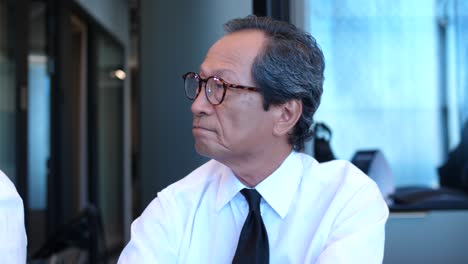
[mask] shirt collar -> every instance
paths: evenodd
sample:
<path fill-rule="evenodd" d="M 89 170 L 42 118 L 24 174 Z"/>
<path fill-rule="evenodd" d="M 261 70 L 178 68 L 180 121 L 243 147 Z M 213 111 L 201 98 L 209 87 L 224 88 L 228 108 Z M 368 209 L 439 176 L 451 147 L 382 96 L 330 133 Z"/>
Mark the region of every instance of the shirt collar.
<path fill-rule="evenodd" d="M 265 200 L 278 214 L 281 218 L 285 217 L 301 180 L 302 172 L 302 164 L 300 159 L 300 155 L 293 150 L 283 162 L 278 169 L 274 171 L 271 175 L 266 178 L 255 187 Z M 246 188 L 237 178 L 232 171 L 226 167 L 221 178 L 217 196 L 216 211 L 218 211 L 232 199 L 241 189 Z"/>
<path fill-rule="evenodd" d="M 220 176 L 220 181 L 217 194 L 216 209 L 217 212 L 222 208 L 230 201 L 231 201 L 236 194 L 242 189 L 246 187 L 239 181 L 230 168 L 220 163 L 224 168 Z"/>

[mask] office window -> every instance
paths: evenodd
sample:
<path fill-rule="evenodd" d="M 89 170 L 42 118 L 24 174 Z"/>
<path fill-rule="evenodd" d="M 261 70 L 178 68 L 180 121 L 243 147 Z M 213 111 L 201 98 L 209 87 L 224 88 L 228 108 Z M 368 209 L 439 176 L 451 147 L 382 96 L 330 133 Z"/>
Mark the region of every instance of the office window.
<path fill-rule="evenodd" d="M 439 183 L 437 168 L 444 163 L 448 151 L 458 144 L 462 125 L 467 116 L 466 85 L 467 32 L 466 27 L 467 10 L 465 1 L 389 0 L 371 1 L 329 0 L 305 0 L 304 5 L 304 26 L 318 41 L 323 50 L 326 62 L 324 92 L 321 105 L 316 115 L 315 121 L 324 121 L 333 130 L 332 147 L 337 157 L 350 160 L 357 150 L 380 149 L 388 160 L 393 173 L 396 186 L 411 185 L 421 185 L 437 187 Z M 463 52 L 465 57 L 458 57 Z"/>

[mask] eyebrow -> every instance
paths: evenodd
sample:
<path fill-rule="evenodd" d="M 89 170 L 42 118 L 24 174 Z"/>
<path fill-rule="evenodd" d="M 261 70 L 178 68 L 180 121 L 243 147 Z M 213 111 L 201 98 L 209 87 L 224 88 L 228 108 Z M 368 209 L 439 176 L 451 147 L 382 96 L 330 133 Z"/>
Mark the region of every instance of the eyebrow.
<path fill-rule="evenodd" d="M 231 80 L 233 81 L 237 81 L 237 80 L 235 72 L 231 70 L 227 69 L 220 69 L 213 71 L 213 74 L 207 76 L 204 72 L 202 68 L 200 66 L 200 70 L 199 72 L 200 76 L 207 78 L 207 77 L 212 76 L 216 76 L 226 79 L 226 76 L 228 76 L 227 80 L 228 79 L 235 78 L 236 80 Z"/>

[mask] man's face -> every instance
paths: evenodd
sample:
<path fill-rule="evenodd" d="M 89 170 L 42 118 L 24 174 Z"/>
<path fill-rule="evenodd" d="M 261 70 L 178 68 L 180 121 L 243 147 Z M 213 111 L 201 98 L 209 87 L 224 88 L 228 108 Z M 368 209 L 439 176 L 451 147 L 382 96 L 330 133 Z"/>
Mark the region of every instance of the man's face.
<path fill-rule="evenodd" d="M 205 95 L 204 87 L 191 106 L 194 117 L 192 130 L 195 141 L 195 148 L 199 154 L 215 159 L 221 162 L 233 162 L 247 158 L 256 156 L 266 144 L 271 144 L 273 137 L 272 133 L 273 117 L 270 112 L 263 109 L 262 95 L 257 92 L 228 88 L 223 102 L 219 105 L 211 105 Z M 200 68 L 200 77 L 205 78 L 215 75 L 230 83 L 248 86 L 256 86 L 252 77 L 251 70 L 253 61 L 262 48 L 266 39 L 262 31 L 250 30 L 245 30 L 224 36 L 210 48 Z"/>

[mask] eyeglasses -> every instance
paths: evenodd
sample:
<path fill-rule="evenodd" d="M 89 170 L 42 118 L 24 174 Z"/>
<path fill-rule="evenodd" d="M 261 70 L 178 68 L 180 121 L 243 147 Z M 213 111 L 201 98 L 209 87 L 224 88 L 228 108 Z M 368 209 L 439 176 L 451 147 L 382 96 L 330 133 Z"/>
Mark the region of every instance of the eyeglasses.
<path fill-rule="evenodd" d="M 185 92 L 187 97 L 191 100 L 195 100 L 200 93 L 203 82 L 205 85 L 205 94 L 208 101 L 213 105 L 218 105 L 222 103 L 224 99 L 226 92 L 227 88 L 233 88 L 246 90 L 253 91 L 259 91 L 260 88 L 244 86 L 242 85 L 231 84 L 225 81 L 221 78 L 217 76 L 211 76 L 203 80 L 197 73 L 192 72 L 188 72 L 181 77 L 184 79 Z"/>

